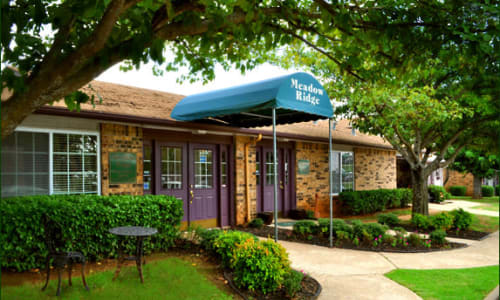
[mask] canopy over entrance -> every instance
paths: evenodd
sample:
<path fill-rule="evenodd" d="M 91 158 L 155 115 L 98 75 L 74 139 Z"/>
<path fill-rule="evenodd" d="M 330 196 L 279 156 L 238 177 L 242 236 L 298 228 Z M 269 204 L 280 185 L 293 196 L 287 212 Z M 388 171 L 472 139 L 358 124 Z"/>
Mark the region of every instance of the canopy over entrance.
<path fill-rule="evenodd" d="M 267 80 L 194 95 L 186 97 L 177 104 L 171 114 L 172 118 L 183 121 L 192 121 L 240 127 L 250 127 L 267 126 L 272 124 L 272 110 L 276 108 L 276 124 L 282 124 L 308 121 L 333 117 L 333 110 L 329 97 L 320 83 L 312 76 L 306 73 L 300 72 Z"/>
<path fill-rule="evenodd" d="M 332 144 L 331 133 L 333 110 L 329 97 L 320 83 L 312 76 L 306 73 L 299 72 L 294 74 L 240 86 L 189 96 L 180 101 L 174 108 L 170 116 L 176 120 L 214 123 L 224 125 L 242 127 L 252 127 L 273 125 L 273 160 L 274 170 L 277 170 L 277 153 L 276 124 L 282 124 L 315 120 L 325 118 L 329 118 L 329 161 L 332 162 L 331 155 Z M 278 215 L 278 195 L 278 172 L 274 172 L 274 208 L 275 242 L 278 238 L 278 229 L 277 225 Z M 331 163 L 329 163 L 330 237 L 330 246 L 332 246 L 332 180 Z"/>

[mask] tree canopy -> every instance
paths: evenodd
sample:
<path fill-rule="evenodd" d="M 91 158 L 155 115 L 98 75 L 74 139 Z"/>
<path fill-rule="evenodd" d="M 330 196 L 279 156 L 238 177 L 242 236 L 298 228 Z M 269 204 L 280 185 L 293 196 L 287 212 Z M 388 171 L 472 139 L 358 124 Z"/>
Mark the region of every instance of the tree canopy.
<path fill-rule="evenodd" d="M 318 0 L 314 1 L 321 10 L 321 19 L 306 20 L 299 26 L 301 30 L 293 32 L 292 27 L 283 29 L 295 38 L 295 42 L 285 49 L 282 54 L 270 57 L 283 66 L 303 66 L 322 78 L 331 97 L 340 105 L 336 112 L 351 119 L 354 126 L 364 132 L 381 135 L 405 158 L 411 168 L 414 197 L 413 212 L 428 214 L 427 178 L 431 172 L 452 162 L 461 150 L 468 145 L 484 143 L 484 139 L 498 141 L 500 132 L 500 53 L 499 2 L 441 1 L 361 1 L 342 3 Z M 445 159 L 448 147 L 453 147 L 458 151 Z"/>

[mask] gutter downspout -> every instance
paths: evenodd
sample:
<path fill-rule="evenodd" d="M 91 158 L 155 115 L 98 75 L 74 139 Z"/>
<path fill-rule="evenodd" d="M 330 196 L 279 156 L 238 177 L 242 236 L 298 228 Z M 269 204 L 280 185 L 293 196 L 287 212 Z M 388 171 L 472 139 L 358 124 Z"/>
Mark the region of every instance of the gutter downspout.
<path fill-rule="evenodd" d="M 262 140 L 262 134 L 259 134 L 257 138 L 253 141 L 251 141 L 247 143 L 246 142 L 244 146 L 245 164 L 245 192 L 246 208 L 247 212 L 246 221 L 249 222 L 251 218 L 250 207 L 250 197 L 249 178 L 250 174 L 249 173 L 249 163 L 248 159 L 249 155 L 249 148 L 251 144 L 255 144 Z"/>

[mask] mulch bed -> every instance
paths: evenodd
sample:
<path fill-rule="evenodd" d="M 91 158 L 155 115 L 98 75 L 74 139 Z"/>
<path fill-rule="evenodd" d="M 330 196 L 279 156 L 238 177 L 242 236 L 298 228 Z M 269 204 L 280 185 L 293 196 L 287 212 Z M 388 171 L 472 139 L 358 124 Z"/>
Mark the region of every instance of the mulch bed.
<path fill-rule="evenodd" d="M 338 248 L 360 250 L 366 251 L 383 252 L 414 253 L 439 251 L 463 248 L 467 247 L 467 245 L 462 243 L 448 242 L 445 245 L 441 246 L 434 245 L 429 248 L 422 246 L 415 247 L 411 245 L 404 247 L 401 246 L 396 248 L 392 247 L 390 244 L 384 243 L 377 246 L 376 247 L 369 243 L 361 243 L 358 245 L 353 244 L 352 241 L 333 239 L 333 247 Z M 313 235 L 309 236 L 309 238 L 293 234 L 292 230 L 288 229 L 278 228 L 278 239 L 286 241 L 303 243 L 321 246 L 329 247 L 329 241 L 328 237 Z M 237 230 L 245 231 L 261 237 L 274 237 L 274 227 L 264 226 L 260 228 L 237 227 Z"/>
<path fill-rule="evenodd" d="M 455 230 L 447 230 L 447 237 L 473 240 L 477 240 L 478 241 L 483 239 L 487 237 L 490 233 L 488 232 L 477 231 L 471 230 L 462 230 L 458 232 Z M 406 231 L 411 232 L 416 232 L 429 234 L 430 232 L 429 231 L 425 231 L 419 230 L 417 228 L 410 224 L 403 224 L 401 225 L 397 225 L 405 229 Z"/>
<path fill-rule="evenodd" d="M 264 295 L 260 293 L 252 292 L 248 290 L 242 290 L 237 287 L 234 283 L 233 279 L 233 275 L 231 272 L 225 271 L 223 276 L 229 281 L 230 287 L 245 300 L 250 299 L 274 300 L 285 299 L 290 299 L 283 290 L 279 290 L 275 292 Z M 302 289 L 296 293 L 293 299 L 313 300 L 317 299 L 321 292 L 322 288 L 318 281 L 308 275 L 305 275 L 301 283 Z"/>

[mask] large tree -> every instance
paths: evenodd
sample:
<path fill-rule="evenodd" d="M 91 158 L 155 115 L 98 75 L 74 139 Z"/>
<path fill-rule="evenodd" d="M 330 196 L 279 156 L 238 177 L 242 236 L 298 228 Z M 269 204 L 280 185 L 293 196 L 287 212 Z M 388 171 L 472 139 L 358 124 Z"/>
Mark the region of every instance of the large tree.
<path fill-rule="evenodd" d="M 485 139 L 498 141 L 500 130 L 500 47 L 499 2 L 441 1 L 357 1 L 344 3 L 315 0 L 313 5 L 323 16 L 317 19 L 292 20 L 285 24 L 280 24 L 280 29 L 294 37 L 296 42 L 271 58 L 283 66 L 305 67 L 322 78 L 331 97 L 342 106 L 336 111 L 352 119 L 353 125 L 362 131 L 382 136 L 397 150 L 410 165 L 414 196 L 412 213 L 428 214 L 427 178 L 432 171 L 449 165 L 466 145 L 482 143 Z M 453 155 L 444 158 L 450 146 L 457 150 Z"/>
<path fill-rule="evenodd" d="M 473 198 L 477 199 L 481 197 L 481 178 L 490 178 L 496 175 L 500 168 L 500 156 L 498 153 L 494 153 L 490 151 L 482 150 L 471 148 L 464 148 L 457 156 L 454 162 L 450 164 L 448 168 L 463 173 L 471 173 L 473 176 Z M 448 155 L 452 155 L 455 151 L 451 149 Z"/>
<path fill-rule="evenodd" d="M 71 0 L 60 1 L 52 0 L 21 0 L 17 1 L 2 1 L 1 13 L 2 25 L 1 39 L 2 47 L 2 92 L 8 88 L 10 96 L 2 104 L 2 138 L 10 134 L 23 119 L 39 107 L 64 98 L 71 108 L 78 108 L 79 103 L 89 100 L 87 96 L 77 91 L 107 69 L 119 62 L 125 62 L 124 69 L 138 67 L 143 63 L 150 61 L 156 62 L 154 72 L 161 73 L 165 65 L 168 72 L 179 66 L 189 66 L 189 79 L 211 80 L 214 76 L 214 64 L 218 63 L 227 68 L 232 66 L 244 71 L 254 66 L 259 60 L 259 53 L 291 39 L 279 33 L 273 33 L 272 28 L 297 5 L 295 0 L 283 2 L 278 0 L 263 1 L 253 0 L 227 1 L 197 0 L 93 0 L 89 1 Z"/>

